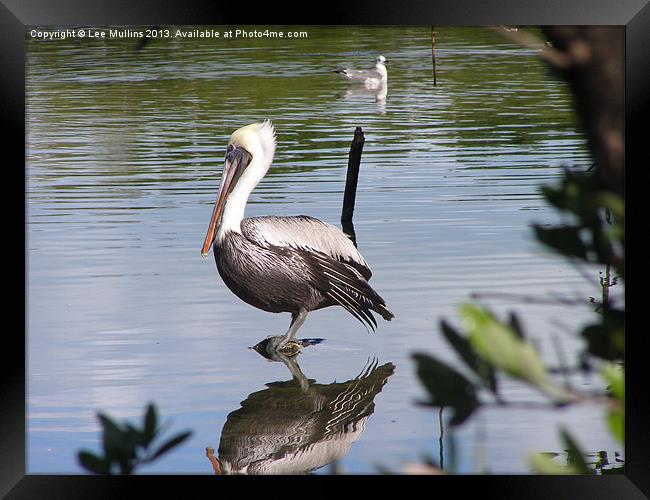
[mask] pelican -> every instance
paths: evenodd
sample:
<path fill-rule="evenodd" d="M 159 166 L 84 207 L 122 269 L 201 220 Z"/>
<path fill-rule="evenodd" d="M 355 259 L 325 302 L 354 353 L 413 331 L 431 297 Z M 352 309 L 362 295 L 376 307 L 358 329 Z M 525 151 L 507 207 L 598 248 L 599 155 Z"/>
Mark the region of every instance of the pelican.
<path fill-rule="evenodd" d="M 267 383 L 265 389 L 253 393 L 240 403 L 241 407 L 228 415 L 222 430 L 218 450 L 218 458 L 214 456 L 214 450 L 206 450 L 216 474 L 307 474 L 345 456 L 364 431 L 366 423 L 376 409 L 374 400 L 394 373 L 395 367 L 391 362 L 379 366 L 377 358 L 368 361 L 359 375 L 349 381 L 326 384 L 307 379 L 294 358 L 284 358 L 294 377 L 291 381 Z M 307 389 L 303 389 L 298 377 L 306 381 Z"/>
<path fill-rule="evenodd" d="M 370 330 L 374 331 L 377 325 L 371 309 L 389 321 L 394 317 L 384 301 L 368 283 L 372 273 L 368 264 L 352 242 L 344 232 L 329 224 L 305 215 L 286 217 L 271 216 L 244 218 L 245 208 L 250 194 L 267 172 L 272 163 L 276 147 L 275 132 L 272 123 L 268 120 L 240 128 L 231 135 L 226 151 L 219 191 L 201 252 L 202 256 L 206 257 L 212 245 L 218 271 L 225 285 L 243 301 L 265 311 L 277 313 L 291 312 L 291 323 L 285 335 L 271 337 L 267 349 L 281 351 L 301 349 L 294 337 L 310 311 L 334 305 L 342 306 Z"/>
<path fill-rule="evenodd" d="M 386 61 L 385 56 L 381 55 L 376 58 L 376 64 L 374 69 L 368 70 L 357 70 L 342 68 L 337 69 L 335 72 L 343 75 L 350 81 L 363 84 L 369 88 L 378 88 L 387 84 L 387 70 L 385 65 Z"/>

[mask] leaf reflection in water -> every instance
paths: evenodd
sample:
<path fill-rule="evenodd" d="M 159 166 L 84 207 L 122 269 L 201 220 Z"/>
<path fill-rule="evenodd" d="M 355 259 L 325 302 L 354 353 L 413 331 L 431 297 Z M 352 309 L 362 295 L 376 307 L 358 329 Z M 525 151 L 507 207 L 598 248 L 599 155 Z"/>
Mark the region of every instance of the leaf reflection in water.
<path fill-rule="evenodd" d="M 395 366 L 390 362 L 379 366 L 376 358 L 369 360 L 359 375 L 349 381 L 320 384 L 307 378 L 301 371 L 296 358 L 278 355 L 276 360 L 286 364 L 293 376 L 290 381 L 268 383 L 266 389 L 250 394 L 241 404 L 241 408 L 230 413 L 223 428 L 216 459 L 212 448 L 207 448 L 207 456 L 217 474 L 307 474 L 343 457 L 360 437 L 364 430 L 366 421 L 374 411 L 374 399 L 393 374 Z"/>

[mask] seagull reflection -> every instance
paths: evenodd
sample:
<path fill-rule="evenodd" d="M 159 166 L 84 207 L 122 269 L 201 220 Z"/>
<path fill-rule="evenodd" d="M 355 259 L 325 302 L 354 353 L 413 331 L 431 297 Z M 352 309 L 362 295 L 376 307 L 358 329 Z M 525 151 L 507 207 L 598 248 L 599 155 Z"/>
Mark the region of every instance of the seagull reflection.
<path fill-rule="evenodd" d="M 374 400 L 394 371 L 394 366 L 391 362 L 379 366 L 376 358 L 369 361 L 358 375 L 349 381 L 320 384 L 306 378 L 295 358 L 276 353 L 277 360 L 285 363 L 294 377 L 291 381 L 268 383 L 266 389 L 251 394 L 241 404 L 241 408 L 229 414 L 221 434 L 217 459 L 210 447 L 206 450 L 216 474 L 307 474 L 345 456 L 352 444 L 359 439 L 364 429 L 366 421 L 374 411 Z"/>
<path fill-rule="evenodd" d="M 384 113 L 386 109 L 386 99 L 388 91 L 388 85 L 384 83 L 376 88 L 370 88 L 360 85 L 355 85 L 351 86 L 339 94 L 339 98 L 350 99 L 357 99 L 366 97 L 373 98 L 377 104 L 377 109 L 382 113 Z"/>

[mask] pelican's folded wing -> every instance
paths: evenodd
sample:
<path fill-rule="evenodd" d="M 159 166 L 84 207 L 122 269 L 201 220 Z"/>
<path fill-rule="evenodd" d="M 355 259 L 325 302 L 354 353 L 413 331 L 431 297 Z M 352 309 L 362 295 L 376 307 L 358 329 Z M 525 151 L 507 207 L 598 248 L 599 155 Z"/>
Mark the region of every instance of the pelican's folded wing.
<path fill-rule="evenodd" d="M 352 266 L 317 252 L 304 253 L 302 257 L 306 263 L 312 285 L 336 303 L 343 307 L 364 324 L 369 330 L 374 331 L 378 325 L 370 311 L 372 310 L 378 313 L 385 319 L 389 321 L 395 316 L 387 309 L 384 299 L 376 293 L 363 276 Z"/>
<path fill-rule="evenodd" d="M 285 217 L 269 216 L 243 219 L 241 223 L 242 234 L 249 240 L 260 246 L 267 248 L 271 246 L 287 247 L 318 252 L 326 256 L 349 265 L 356 269 L 367 281 L 372 276 L 372 272 L 368 264 L 347 235 L 336 227 L 312 217 L 301 215 L 302 216 Z"/>

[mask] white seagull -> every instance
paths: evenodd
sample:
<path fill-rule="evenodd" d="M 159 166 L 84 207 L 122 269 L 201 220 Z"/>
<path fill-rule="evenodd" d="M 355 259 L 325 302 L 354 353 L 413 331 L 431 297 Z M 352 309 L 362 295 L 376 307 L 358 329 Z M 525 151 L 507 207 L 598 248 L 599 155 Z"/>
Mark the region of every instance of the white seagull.
<path fill-rule="evenodd" d="M 383 55 L 379 55 L 376 59 L 376 64 L 374 69 L 366 70 L 357 70 L 344 68 L 340 68 L 334 71 L 340 74 L 352 82 L 360 83 L 369 88 L 377 88 L 387 84 L 387 70 L 385 65 L 386 59 Z"/>

